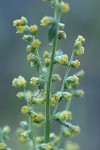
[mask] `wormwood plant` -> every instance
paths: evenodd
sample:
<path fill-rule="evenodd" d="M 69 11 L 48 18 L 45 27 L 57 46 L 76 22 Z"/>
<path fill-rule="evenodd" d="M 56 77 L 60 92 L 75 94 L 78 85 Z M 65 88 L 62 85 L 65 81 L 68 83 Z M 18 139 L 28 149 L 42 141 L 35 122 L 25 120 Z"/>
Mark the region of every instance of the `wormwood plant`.
<path fill-rule="evenodd" d="M 66 3 L 61 0 L 46 0 L 43 2 L 48 2 L 54 10 L 54 17 L 50 16 L 44 16 L 41 22 L 41 27 L 48 27 L 48 51 L 44 49 L 43 56 L 43 60 L 40 55 L 41 47 L 41 41 L 37 38 L 38 26 L 34 24 L 34 25 L 29 26 L 26 18 L 21 16 L 21 19 L 16 20 L 13 22 L 13 26 L 16 27 L 18 33 L 24 34 L 22 39 L 28 44 L 26 48 L 28 52 L 27 59 L 29 61 L 32 68 L 37 68 L 38 76 L 33 75 L 30 79 L 30 83 L 34 88 L 33 92 L 27 88 L 28 81 L 26 81 L 24 77 L 20 75 L 18 78 L 14 78 L 11 85 L 21 90 L 17 93 L 17 97 L 25 102 L 25 105 L 21 107 L 21 112 L 26 115 L 28 119 L 20 122 L 20 127 L 17 131 L 20 141 L 28 143 L 28 149 L 35 150 L 80 150 L 78 144 L 67 141 L 62 149 L 60 149 L 63 136 L 67 138 L 71 138 L 80 133 L 80 127 L 71 123 L 70 120 L 72 120 L 72 113 L 69 109 L 73 98 L 75 97 L 79 98 L 84 96 L 84 91 L 77 88 L 79 84 L 80 79 L 85 75 L 83 70 L 78 71 L 74 75 L 70 75 L 70 69 L 77 68 L 80 66 L 80 61 L 76 58 L 84 53 L 84 48 L 81 44 L 86 41 L 80 34 L 75 41 L 72 52 L 71 58 L 69 58 L 67 54 L 65 54 L 62 50 L 58 49 L 57 44 L 58 40 L 61 41 L 66 39 L 66 34 L 64 30 L 65 25 L 61 21 L 61 15 L 68 12 L 70 8 L 68 3 Z M 62 80 L 62 85 L 60 90 L 55 92 L 52 90 L 55 85 L 56 88 L 56 82 L 61 81 L 60 75 L 56 73 L 53 69 L 57 64 L 61 67 L 63 64 L 66 72 Z M 4 142 L 6 139 L 4 135 L 8 135 L 9 128 L 7 127 L 2 128 L 4 129 L 0 129 L 0 150 L 10 150 Z M 51 134 L 50 128 L 54 121 L 59 123 L 60 128 L 61 126 L 60 132 L 56 135 L 53 130 Z M 36 132 L 35 132 L 38 127 L 44 128 L 44 134 L 40 136 L 36 136 Z M 61 105 L 62 101 L 66 101 L 66 105 L 61 112 L 58 111 L 58 106 Z M 46 109 L 45 110 L 44 114 L 35 109 L 36 104 Z M 50 108 L 53 107 L 53 109 Z"/>

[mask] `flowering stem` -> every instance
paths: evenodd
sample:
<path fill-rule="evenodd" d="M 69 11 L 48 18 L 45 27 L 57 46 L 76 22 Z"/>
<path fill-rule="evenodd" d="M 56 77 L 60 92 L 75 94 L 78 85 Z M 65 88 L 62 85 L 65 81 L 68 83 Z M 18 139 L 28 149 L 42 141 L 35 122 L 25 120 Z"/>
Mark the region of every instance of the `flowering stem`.
<path fill-rule="evenodd" d="M 31 138 L 33 146 L 33 150 L 36 150 L 35 143 L 35 137 L 33 133 L 33 125 L 30 113 L 29 116 L 29 126 L 31 133 Z M 24 88 L 24 93 L 27 103 L 28 107 L 30 108 L 29 102 L 28 101 L 28 97 L 27 97 L 25 89 Z"/>
<path fill-rule="evenodd" d="M 59 28 L 60 14 L 58 14 L 58 9 L 55 9 L 55 13 L 54 18 L 57 23 L 56 33 L 55 34 L 53 44 L 53 48 L 51 58 L 50 67 L 49 72 L 47 86 L 46 95 L 46 99 L 45 114 L 45 143 L 48 143 L 49 142 L 50 128 L 50 100 L 51 90 L 52 76 L 53 69 L 54 61 L 55 52 L 57 47 L 57 35 Z"/>
<path fill-rule="evenodd" d="M 65 77 L 64 77 L 63 83 L 61 88 L 61 92 L 63 92 L 64 88 L 65 81 L 68 76 L 71 68 L 71 65 L 69 65 L 66 72 Z M 61 126 L 61 129 L 60 128 L 59 137 L 60 137 L 60 141 L 59 141 L 57 149 L 59 149 L 60 143 L 61 143 L 63 137 L 63 135 L 62 135 L 62 129 L 63 129 L 63 126 Z M 66 110 L 69 110 L 70 109 L 71 101 L 67 102 L 66 107 L 65 108 Z M 73 61 L 74 58 L 74 49 L 71 56 L 70 62 Z M 58 108 L 59 105 L 59 102 L 56 109 Z M 70 63 L 70 64 L 72 64 Z"/>
<path fill-rule="evenodd" d="M 69 74 L 71 68 L 70 62 L 69 65 L 68 64 L 67 70 L 65 74 L 61 88 L 61 92 L 65 91 L 64 90 L 65 81 Z M 57 110 L 59 106 L 59 102 L 57 102 L 55 106 L 54 110 L 50 118 L 51 121 L 53 118 L 53 117 L 57 111 Z M 74 54 L 74 50 L 73 50 L 70 61 L 71 62 L 72 60 L 73 62 Z"/>

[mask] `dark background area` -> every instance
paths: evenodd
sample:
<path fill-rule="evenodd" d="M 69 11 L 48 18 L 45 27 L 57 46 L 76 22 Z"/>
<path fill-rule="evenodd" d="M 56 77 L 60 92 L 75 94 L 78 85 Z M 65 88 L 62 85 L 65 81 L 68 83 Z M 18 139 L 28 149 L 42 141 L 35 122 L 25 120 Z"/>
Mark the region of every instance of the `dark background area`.
<path fill-rule="evenodd" d="M 82 68 L 86 71 L 85 78 L 81 81 L 80 87 L 85 90 L 85 97 L 82 99 L 73 101 L 71 108 L 73 112 L 73 117 L 75 123 L 80 125 L 82 130 L 80 135 L 72 140 L 79 142 L 80 146 L 81 146 L 81 150 L 100 150 L 100 0 L 83 0 L 85 1 L 79 0 L 74 1 L 72 0 L 66 1 L 69 2 L 71 9 L 69 13 L 62 16 L 61 22 L 66 23 L 65 30 L 67 34 L 67 38 L 66 41 L 58 43 L 58 48 L 60 48 L 67 53 L 70 54 L 73 46 L 74 41 L 77 37 L 77 35 L 82 35 L 85 37 L 86 41 L 84 45 L 86 50 L 84 55 L 79 57 L 81 64 L 80 68 Z M 34 72 L 30 67 L 29 63 L 26 61 L 26 57 L 27 53 L 25 49 L 26 45 L 24 41 L 21 40 L 22 36 L 15 33 L 16 31 L 12 24 L 13 20 L 18 19 L 22 16 L 25 16 L 28 20 L 29 24 L 35 24 L 39 25 L 41 18 L 45 15 L 52 15 L 53 12 L 49 5 L 44 3 L 40 0 L 0 0 L 0 126 L 7 124 L 11 125 L 12 130 L 11 137 L 9 142 L 9 146 L 14 150 L 18 150 L 21 149 L 21 146 L 16 139 L 15 131 L 19 124 L 19 120 L 23 120 L 23 116 L 20 112 L 20 107 L 24 104 L 18 100 L 15 95 L 17 90 L 12 87 L 11 83 L 13 78 L 21 75 L 25 77 L 29 82 L 29 79 Z M 44 43 L 41 48 L 41 54 L 46 47 L 47 35 L 44 34 L 48 31 L 39 26 L 39 31 L 38 36 Z M 62 72 L 62 76 L 64 75 L 65 69 L 61 70 L 61 67 L 59 67 L 55 70 L 59 70 L 59 72 Z M 59 128 L 59 126 L 55 124 L 51 129 Z M 63 108 L 63 106 L 60 107 Z"/>

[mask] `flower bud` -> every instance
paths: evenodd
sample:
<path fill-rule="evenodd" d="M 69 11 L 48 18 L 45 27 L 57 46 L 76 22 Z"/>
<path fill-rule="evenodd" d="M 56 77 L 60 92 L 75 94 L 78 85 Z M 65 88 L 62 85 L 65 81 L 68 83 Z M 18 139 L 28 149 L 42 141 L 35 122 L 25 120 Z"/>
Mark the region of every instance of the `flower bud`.
<path fill-rule="evenodd" d="M 63 55 L 55 57 L 55 63 L 58 63 L 63 65 L 67 65 L 68 63 L 68 55 L 64 54 Z"/>
<path fill-rule="evenodd" d="M 30 83 L 30 84 L 35 85 L 38 83 L 39 78 L 33 77 L 32 76 Z"/>
<path fill-rule="evenodd" d="M 65 37 L 67 37 L 65 32 L 63 31 L 58 31 L 58 38 L 59 40 L 63 40 L 67 38 Z"/>
<path fill-rule="evenodd" d="M 20 134 L 20 135 L 22 138 L 26 140 L 29 136 L 30 135 L 30 131 L 26 131 Z"/>
<path fill-rule="evenodd" d="M 72 97 L 72 94 L 68 92 L 63 92 L 62 95 L 64 99 L 65 97 L 65 100 L 70 101 Z"/>
<path fill-rule="evenodd" d="M 59 5 L 59 8 L 62 13 L 67 13 L 70 9 L 70 7 L 68 3 L 61 2 Z"/>
<path fill-rule="evenodd" d="M 34 33 L 35 35 L 38 30 L 38 26 L 37 25 L 33 25 L 29 27 L 29 29 L 30 33 L 34 35 Z"/>
<path fill-rule="evenodd" d="M 81 70 L 77 72 L 76 75 L 79 79 L 83 77 L 84 77 L 85 72 L 83 71 L 85 70 Z"/>
<path fill-rule="evenodd" d="M 50 143 L 41 143 L 43 144 L 39 145 L 38 149 L 41 150 L 52 150 L 53 149 Z"/>
<path fill-rule="evenodd" d="M 78 97 L 83 97 L 84 95 L 84 91 L 80 89 L 78 90 L 74 90 L 72 93 L 73 96 Z"/>
<path fill-rule="evenodd" d="M 32 35 L 26 35 L 24 34 L 22 39 L 27 42 L 32 40 Z"/>
<path fill-rule="evenodd" d="M 24 114 L 28 114 L 29 113 L 29 109 L 28 106 L 24 106 L 21 108 L 21 112 Z"/>
<path fill-rule="evenodd" d="M 10 127 L 7 125 L 3 127 L 3 134 L 9 134 L 10 132 Z"/>
<path fill-rule="evenodd" d="M 52 77 L 52 82 L 57 81 L 61 81 L 61 78 L 59 74 L 53 74 Z"/>
<path fill-rule="evenodd" d="M 61 120 L 59 121 L 66 120 L 71 120 L 72 118 L 72 113 L 69 111 L 66 110 L 61 112 L 56 113 L 54 117 L 57 119 Z"/>
<path fill-rule="evenodd" d="M 44 61 L 45 66 L 48 67 L 50 64 L 50 58 L 45 58 Z"/>
<path fill-rule="evenodd" d="M 7 147 L 5 143 L 1 143 L 0 141 L 0 150 L 6 150 Z"/>
<path fill-rule="evenodd" d="M 25 100 L 26 98 L 24 93 L 23 92 L 19 92 L 15 95 L 20 99 Z"/>
<path fill-rule="evenodd" d="M 36 112 L 32 113 L 31 118 L 32 118 L 32 122 L 35 123 L 39 123 L 43 121 L 44 121 L 44 116 L 42 114 L 38 113 L 34 113 Z"/>
<path fill-rule="evenodd" d="M 70 76 L 65 80 L 69 83 L 78 83 L 79 79 L 76 75 L 72 75 L 74 76 Z"/>
<path fill-rule="evenodd" d="M 31 44 L 32 48 L 36 49 L 37 47 L 38 49 L 41 44 L 41 41 L 38 39 L 37 39 L 33 40 L 33 42 Z"/>
<path fill-rule="evenodd" d="M 20 125 L 23 129 L 28 130 L 28 126 L 29 127 L 27 122 L 26 121 L 22 121 L 21 120 Z"/>
<path fill-rule="evenodd" d="M 72 68 L 76 68 L 80 66 L 80 62 L 77 60 L 73 61 L 71 61 L 71 66 Z"/>
<path fill-rule="evenodd" d="M 26 79 L 25 81 L 24 77 L 20 76 L 18 78 L 14 78 L 12 82 L 12 86 L 17 87 L 15 88 L 20 88 L 25 89 L 26 85 Z"/>
<path fill-rule="evenodd" d="M 74 143 L 69 141 L 66 143 L 65 150 L 80 150 L 80 148 L 78 144 L 76 143 Z"/>
<path fill-rule="evenodd" d="M 59 23 L 60 30 L 61 28 L 63 30 L 65 28 L 65 24 L 61 23 Z"/>
<path fill-rule="evenodd" d="M 44 19 L 41 20 L 41 25 L 44 26 L 48 26 L 54 22 L 54 21 L 53 17 L 46 16 L 42 18 Z"/>
<path fill-rule="evenodd" d="M 27 59 L 29 62 L 33 62 L 35 67 L 37 64 L 38 66 L 38 57 L 34 55 L 31 53 L 28 55 L 27 54 Z"/>

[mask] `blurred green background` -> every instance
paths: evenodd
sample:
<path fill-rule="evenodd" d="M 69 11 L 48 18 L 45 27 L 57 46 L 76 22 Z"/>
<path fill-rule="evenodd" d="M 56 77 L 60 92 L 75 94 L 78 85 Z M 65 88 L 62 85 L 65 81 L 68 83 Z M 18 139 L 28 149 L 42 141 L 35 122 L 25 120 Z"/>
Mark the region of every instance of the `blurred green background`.
<path fill-rule="evenodd" d="M 100 0 L 68 0 L 71 7 L 71 11 L 66 15 L 65 13 L 62 17 L 62 22 L 66 24 L 65 30 L 67 34 L 67 40 L 63 42 L 59 42 L 58 47 L 70 55 L 73 45 L 74 41 L 77 37 L 78 34 L 82 35 L 86 38 L 85 49 L 85 54 L 79 57 L 81 64 L 80 68 L 84 69 L 86 73 L 85 78 L 81 81 L 80 87 L 84 89 L 86 93 L 84 98 L 79 100 L 74 99 L 71 108 L 73 112 L 74 123 L 80 125 L 82 130 L 80 135 L 73 139 L 73 141 L 79 142 L 80 146 L 81 146 L 81 150 L 100 150 Z M 19 124 L 19 121 L 24 119 L 20 112 L 20 107 L 24 104 L 18 100 L 15 95 L 17 91 L 15 88 L 12 88 L 11 83 L 12 79 L 20 75 L 24 76 L 28 81 L 32 74 L 34 74 L 34 70 L 30 68 L 30 64 L 26 61 L 26 57 L 27 53 L 25 49 L 26 43 L 21 40 L 22 35 L 16 35 L 16 31 L 12 24 L 13 20 L 18 19 L 22 16 L 25 16 L 28 20 L 29 24 L 40 24 L 40 19 L 45 15 L 52 15 L 53 12 L 49 5 L 44 3 L 40 0 L 0 0 L 0 126 L 7 124 L 11 125 L 12 131 L 10 137 L 9 146 L 14 150 L 18 150 L 23 149 L 16 139 L 15 131 Z M 41 40 L 45 42 L 42 46 L 41 54 L 46 47 L 47 35 L 44 34 L 48 31 L 40 27 L 39 31 L 38 36 Z M 64 75 L 65 69 L 61 70 L 61 67 L 58 67 L 56 70 L 62 73 L 62 77 Z M 59 125 L 54 123 L 53 130 L 59 130 Z M 64 107 L 60 105 L 61 109 Z"/>

